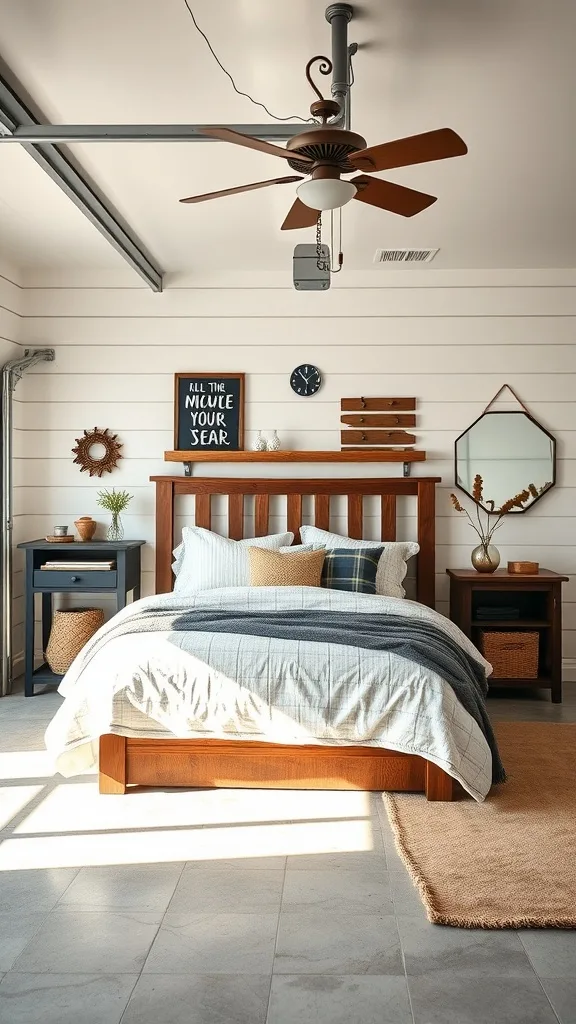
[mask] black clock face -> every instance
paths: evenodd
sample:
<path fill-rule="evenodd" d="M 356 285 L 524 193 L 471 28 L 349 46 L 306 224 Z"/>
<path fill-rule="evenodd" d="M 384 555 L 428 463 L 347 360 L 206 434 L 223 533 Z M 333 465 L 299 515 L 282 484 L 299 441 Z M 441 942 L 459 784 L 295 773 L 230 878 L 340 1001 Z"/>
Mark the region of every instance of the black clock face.
<path fill-rule="evenodd" d="M 294 369 L 290 378 L 290 384 L 295 393 L 302 397 L 308 397 L 313 395 L 320 389 L 322 382 L 322 378 L 319 369 L 311 364 L 302 364 Z"/>

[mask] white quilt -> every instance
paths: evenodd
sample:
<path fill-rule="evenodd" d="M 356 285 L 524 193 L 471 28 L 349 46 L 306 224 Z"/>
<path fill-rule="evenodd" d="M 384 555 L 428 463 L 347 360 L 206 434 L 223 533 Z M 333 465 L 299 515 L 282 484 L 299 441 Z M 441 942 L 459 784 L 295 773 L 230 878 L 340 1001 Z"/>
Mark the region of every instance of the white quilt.
<path fill-rule="evenodd" d="M 491 750 L 477 724 L 456 698 L 452 688 L 436 674 L 396 655 L 333 644 L 308 643 L 242 635 L 199 632 L 132 633 L 111 640 L 90 657 L 90 643 L 72 665 L 58 689 L 66 699 L 46 731 L 46 744 L 62 774 L 68 776 L 95 766 L 99 736 L 104 733 L 146 738 L 180 737 L 255 740 L 291 744 L 355 745 L 383 747 L 420 755 L 440 766 L 460 782 L 476 800 L 482 800 L 490 789 L 492 770 Z M 490 673 L 491 667 L 456 626 L 440 614 L 416 602 L 316 588 L 296 587 L 239 587 L 205 591 L 186 599 L 186 606 L 250 610 L 311 609 L 390 614 L 428 620 L 449 635 Z M 164 595 L 144 599 L 122 610 L 114 621 L 131 616 L 135 609 L 162 604 L 169 608 L 182 608 L 182 596 Z"/>

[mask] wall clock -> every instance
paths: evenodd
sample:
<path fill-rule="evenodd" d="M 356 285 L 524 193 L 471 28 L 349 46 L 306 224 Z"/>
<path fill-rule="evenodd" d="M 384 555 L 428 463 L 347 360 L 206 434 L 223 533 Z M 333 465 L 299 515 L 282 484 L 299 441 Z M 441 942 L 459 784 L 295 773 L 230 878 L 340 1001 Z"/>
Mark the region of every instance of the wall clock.
<path fill-rule="evenodd" d="M 322 382 L 322 377 L 318 368 L 311 364 L 302 364 L 293 370 L 290 379 L 290 385 L 294 392 L 302 397 L 308 397 L 313 395 L 320 389 Z"/>

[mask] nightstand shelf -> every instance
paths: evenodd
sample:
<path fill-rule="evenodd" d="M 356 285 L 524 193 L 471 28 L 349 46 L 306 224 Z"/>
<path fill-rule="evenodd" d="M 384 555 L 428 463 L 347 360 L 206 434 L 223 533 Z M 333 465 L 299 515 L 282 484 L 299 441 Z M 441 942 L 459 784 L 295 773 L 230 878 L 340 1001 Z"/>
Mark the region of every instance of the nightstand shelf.
<path fill-rule="evenodd" d="M 32 679 L 33 685 L 37 684 L 50 685 L 58 685 L 63 677 L 63 675 L 55 673 L 51 670 L 47 663 L 45 661 L 32 672 Z"/>
<path fill-rule="evenodd" d="M 506 629 L 511 628 L 544 628 L 552 626 L 552 621 L 545 619 L 513 619 L 507 620 L 473 619 L 471 623 L 473 627 L 490 627 L 491 629 L 504 628 Z"/>
<path fill-rule="evenodd" d="M 489 677 L 490 688 L 535 687 L 549 689 L 553 703 L 560 703 L 562 699 L 562 605 L 561 586 L 568 578 L 543 568 L 538 574 L 527 576 L 509 573 L 505 570 L 498 570 L 492 574 L 481 574 L 472 569 L 468 570 L 447 570 L 450 580 L 450 617 L 480 650 L 483 632 L 496 632 L 519 633 L 529 631 L 538 633 L 538 677 L 512 678 Z M 509 618 L 487 617 L 479 616 L 478 612 L 482 607 L 514 612 Z"/>

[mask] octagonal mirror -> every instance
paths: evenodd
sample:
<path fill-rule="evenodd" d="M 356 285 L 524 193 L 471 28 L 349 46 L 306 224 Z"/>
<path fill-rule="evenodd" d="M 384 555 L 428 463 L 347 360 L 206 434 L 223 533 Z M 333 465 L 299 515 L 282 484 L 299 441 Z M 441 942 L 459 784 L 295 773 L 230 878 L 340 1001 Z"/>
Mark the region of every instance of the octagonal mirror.
<path fill-rule="evenodd" d="M 483 483 L 483 501 L 478 503 L 484 510 L 499 509 L 507 500 L 523 491 L 530 491 L 530 496 L 522 508 L 515 508 L 509 514 L 528 511 L 555 483 L 555 438 L 529 414 L 523 411 L 487 411 L 458 437 L 455 443 L 455 483 L 473 500 L 474 477 L 481 475 Z"/>

